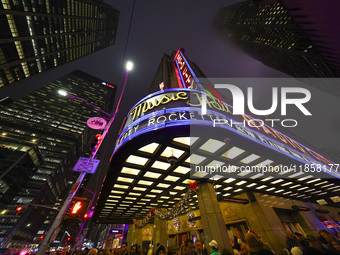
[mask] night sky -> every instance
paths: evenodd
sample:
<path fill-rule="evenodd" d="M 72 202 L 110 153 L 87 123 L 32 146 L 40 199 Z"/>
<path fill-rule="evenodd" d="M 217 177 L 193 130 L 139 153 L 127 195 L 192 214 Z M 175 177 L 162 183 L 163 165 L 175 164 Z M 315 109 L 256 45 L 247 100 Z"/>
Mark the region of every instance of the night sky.
<path fill-rule="evenodd" d="M 198 65 L 203 72 L 209 77 L 218 77 L 222 78 L 229 77 L 288 77 L 287 75 L 264 65 L 246 54 L 240 49 L 222 39 L 212 25 L 218 10 L 222 7 L 243 1 L 229 0 L 216 0 L 212 1 L 204 0 L 186 0 L 158 1 L 154 0 L 142 1 L 136 1 L 125 59 L 124 55 L 128 32 L 134 1 L 130 0 L 123 1 L 113 0 L 106 0 L 107 3 L 120 11 L 120 17 L 115 45 L 43 74 L 22 83 L 10 89 L 0 92 L 0 98 L 7 95 L 17 99 L 49 82 L 59 78 L 76 69 L 83 71 L 111 83 L 118 85 L 121 77 L 121 88 L 124 82 L 125 72 L 121 70 L 125 60 L 132 60 L 135 66 L 129 77 L 125 92 L 115 126 L 120 127 L 121 121 L 133 105 L 143 97 L 147 95 L 148 89 L 152 81 L 163 54 L 169 54 L 181 47 L 185 49 L 187 57 Z M 310 143 L 320 148 L 335 146 L 340 150 L 340 129 L 340 114 L 338 110 L 339 99 L 327 93 L 308 87 L 312 94 L 312 101 L 309 106 L 313 116 L 308 119 L 304 118 L 299 122 L 299 126 L 290 130 Z M 264 102 L 268 92 L 265 87 L 261 87 L 262 91 L 256 100 Z"/>

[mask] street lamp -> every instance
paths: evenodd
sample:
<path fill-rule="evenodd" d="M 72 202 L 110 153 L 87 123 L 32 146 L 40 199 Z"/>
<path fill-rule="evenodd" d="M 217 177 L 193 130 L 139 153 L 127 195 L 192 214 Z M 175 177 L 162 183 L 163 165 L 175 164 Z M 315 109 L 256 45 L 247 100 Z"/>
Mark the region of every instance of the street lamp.
<path fill-rule="evenodd" d="M 73 199 L 73 198 L 81 184 L 86 174 L 84 171 L 79 176 L 74 186 L 65 201 L 63 205 L 51 226 L 49 230 L 46 234 L 37 252 L 37 255 L 43 255 L 47 249 L 50 240 L 53 234 L 56 235 L 57 233 L 57 229 L 61 222 L 63 218 Z M 102 110 L 98 107 L 92 104 L 81 98 L 76 97 L 67 93 L 67 92 L 63 90 L 59 90 L 58 93 L 63 96 L 67 96 L 67 97 L 81 101 L 91 106 L 110 117 L 110 119 L 104 130 L 102 136 L 103 141 L 105 137 L 118 112 L 122 96 L 124 92 L 127 81 L 128 76 L 133 67 L 133 63 L 129 60 L 126 65 L 126 76 L 124 84 L 121 92 L 120 93 L 120 97 L 116 107 L 116 109 L 113 115 L 109 114 Z M 100 143 L 90 158 L 90 160 L 94 159 L 99 148 L 101 143 Z"/>
<path fill-rule="evenodd" d="M 123 93 L 124 92 L 127 81 L 129 74 L 129 73 L 133 68 L 133 63 L 130 61 L 129 60 L 126 64 L 126 75 L 125 80 L 120 96 L 119 100 L 117 104 L 116 109 L 114 113 L 113 118 L 115 117 L 118 112 L 119 108 L 119 107 Z"/>
<path fill-rule="evenodd" d="M 133 68 L 133 63 L 130 61 L 128 61 L 126 65 L 126 67 L 127 71 L 131 71 Z"/>
<path fill-rule="evenodd" d="M 62 96 L 66 96 L 69 94 L 64 90 L 58 90 L 58 93 Z"/>

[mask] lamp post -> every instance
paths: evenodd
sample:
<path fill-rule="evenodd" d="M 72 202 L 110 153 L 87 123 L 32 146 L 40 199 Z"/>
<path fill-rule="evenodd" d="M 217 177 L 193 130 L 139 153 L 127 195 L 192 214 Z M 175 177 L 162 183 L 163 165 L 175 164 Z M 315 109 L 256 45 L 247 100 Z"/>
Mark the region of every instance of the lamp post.
<path fill-rule="evenodd" d="M 63 205 L 51 226 L 49 230 L 46 234 L 36 254 L 37 255 L 43 255 L 47 249 L 49 245 L 50 240 L 53 235 L 57 230 L 63 218 L 72 201 L 72 200 L 81 184 L 86 174 L 84 171 L 79 176 L 75 184 L 71 190 Z M 107 113 L 96 106 L 90 103 L 83 99 L 67 94 L 67 92 L 62 90 L 58 91 L 59 94 L 74 99 L 81 101 L 91 106 L 105 114 L 109 116 L 110 119 L 103 132 L 102 137 L 103 141 L 108 132 L 118 112 L 120 102 L 126 86 L 128 76 L 133 67 L 133 63 L 129 61 L 126 65 L 126 76 L 125 80 L 120 96 L 119 100 L 116 106 L 116 109 L 113 115 Z M 99 148 L 101 144 L 101 142 L 93 153 L 90 159 L 94 159 Z"/>

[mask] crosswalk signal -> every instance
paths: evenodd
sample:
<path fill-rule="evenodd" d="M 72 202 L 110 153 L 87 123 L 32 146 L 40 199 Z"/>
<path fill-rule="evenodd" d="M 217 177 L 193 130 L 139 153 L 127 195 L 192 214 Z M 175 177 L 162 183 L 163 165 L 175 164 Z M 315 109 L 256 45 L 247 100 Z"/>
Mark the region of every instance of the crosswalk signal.
<path fill-rule="evenodd" d="M 86 213 L 87 215 L 87 212 L 89 208 L 91 200 L 87 199 L 88 198 L 75 197 L 72 202 L 69 208 L 68 213 L 72 218 L 83 218 Z"/>

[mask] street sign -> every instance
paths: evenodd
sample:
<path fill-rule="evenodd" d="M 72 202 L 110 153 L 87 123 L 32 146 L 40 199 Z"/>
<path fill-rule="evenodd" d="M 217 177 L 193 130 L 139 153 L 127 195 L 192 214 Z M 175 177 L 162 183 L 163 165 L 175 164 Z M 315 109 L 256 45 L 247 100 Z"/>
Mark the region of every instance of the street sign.
<path fill-rule="evenodd" d="M 69 193 L 71 193 L 77 190 L 78 187 L 80 183 L 78 182 L 76 182 L 72 187 Z"/>
<path fill-rule="evenodd" d="M 110 229 L 110 232 L 108 232 L 112 235 L 113 234 L 120 234 L 122 230 L 120 229 Z"/>
<path fill-rule="evenodd" d="M 88 173 L 94 174 L 100 162 L 101 161 L 97 159 L 93 159 L 82 157 L 80 157 L 78 161 L 75 166 L 74 165 L 73 171 L 79 172 Z"/>
<path fill-rule="evenodd" d="M 87 120 L 87 124 L 90 128 L 98 130 L 99 129 L 104 129 L 107 124 L 106 120 L 104 118 L 98 117 L 93 117 Z"/>

